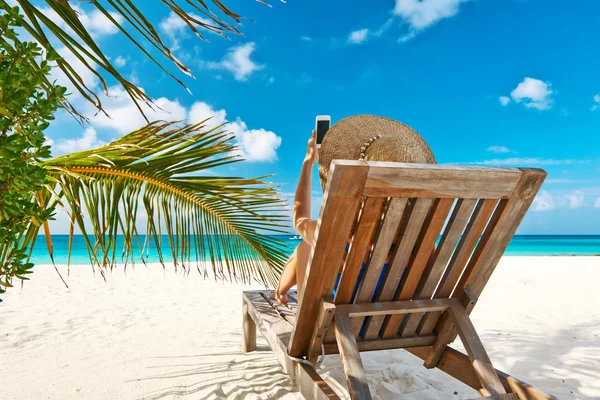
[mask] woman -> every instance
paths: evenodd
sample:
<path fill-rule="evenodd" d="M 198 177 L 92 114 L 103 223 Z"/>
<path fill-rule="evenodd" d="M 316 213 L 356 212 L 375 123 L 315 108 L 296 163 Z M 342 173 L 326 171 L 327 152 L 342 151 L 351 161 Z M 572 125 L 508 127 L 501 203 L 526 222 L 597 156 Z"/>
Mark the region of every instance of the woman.
<path fill-rule="evenodd" d="M 302 291 L 311 250 L 318 222 L 310 219 L 311 209 L 312 169 L 319 159 L 320 184 L 324 190 L 331 161 L 340 159 L 351 160 L 427 163 L 435 163 L 435 159 L 429 147 L 416 131 L 401 123 L 387 118 L 369 115 L 356 115 L 341 120 L 331 127 L 323 141 L 320 154 L 316 141 L 316 131 L 312 132 L 308 145 L 294 199 L 293 226 L 303 240 L 290 257 L 283 271 L 278 285 L 271 297 L 285 304 L 288 300 L 287 293 L 296 284 L 299 295 Z"/>
<path fill-rule="evenodd" d="M 312 137 L 308 140 L 308 148 L 303 162 L 300 176 L 294 199 L 293 218 L 293 224 L 294 228 L 302 238 L 302 242 L 297 247 L 289 259 L 283 271 L 277 288 L 273 294 L 273 297 L 280 302 L 286 304 L 288 300 L 287 293 L 294 285 L 297 285 L 297 290 L 300 294 L 304 282 L 304 278 L 310 255 L 311 247 L 316 229 L 317 221 L 310 219 L 311 209 L 312 170 L 318 159 L 318 150 L 316 140 L 316 131 L 312 130 Z"/>

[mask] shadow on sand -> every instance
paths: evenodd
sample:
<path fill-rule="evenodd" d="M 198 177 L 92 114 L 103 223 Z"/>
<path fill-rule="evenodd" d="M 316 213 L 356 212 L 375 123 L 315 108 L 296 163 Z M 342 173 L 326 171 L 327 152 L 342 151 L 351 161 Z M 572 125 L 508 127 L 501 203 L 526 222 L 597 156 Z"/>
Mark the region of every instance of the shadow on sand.
<path fill-rule="evenodd" d="M 598 371 L 600 367 L 600 321 L 597 320 L 579 324 L 571 325 L 547 335 L 523 330 L 499 331 L 489 331 L 482 335 L 482 340 L 488 351 L 491 359 L 496 363 L 503 365 L 502 369 L 506 372 L 561 399 L 566 398 L 593 398 L 600 399 L 600 375 Z"/>
<path fill-rule="evenodd" d="M 142 400 L 156 400 L 168 398 L 220 399 L 242 399 L 246 398 L 261 399 L 280 399 L 287 395 L 294 399 L 294 390 L 290 379 L 284 372 L 268 346 L 260 345 L 255 352 L 245 354 L 240 351 L 241 337 L 236 341 L 230 337 L 239 335 L 227 334 L 227 341 L 222 341 L 217 346 L 205 347 L 207 351 L 196 354 L 172 355 L 151 357 L 151 366 L 146 370 L 147 375 L 135 380 L 137 382 L 151 380 L 159 380 L 164 382 L 160 389 L 152 391 L 137 399 Z"/>
<path fill-rule="evenodd" d="M 168 398 L 221 399 L 280 399 L 284 397 L 295 398 L 295 392 L 288 376 L 284 374 L 280 365 L 268 346 L 260 338 L 256 352 L 245 354 L 240 351 L 241 335 L 229 333 L 226 338 L 214 346 L 205 346 L 196 354 L 168 355 L 151 357 L 151 366 L 147 368 L 145 376 L 129 382 L 155 380 L 162 381 L 161 388 L 145 394 L 140 400 L 156 400 Z M 600 365 L 600 320 L 566 327 L 547 335 L 522 330 L 482 331 L 482 339 L 496 367 L 561 399 L 592 398 L 600 399 L 600 377 L 597 372 Z"/>

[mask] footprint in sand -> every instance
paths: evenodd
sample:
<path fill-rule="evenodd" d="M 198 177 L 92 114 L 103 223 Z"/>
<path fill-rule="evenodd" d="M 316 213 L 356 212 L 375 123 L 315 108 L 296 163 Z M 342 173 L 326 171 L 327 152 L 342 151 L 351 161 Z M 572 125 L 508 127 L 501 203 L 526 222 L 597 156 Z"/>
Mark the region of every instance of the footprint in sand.
<path fill-rule="evenodd" d="M 392 394 L 409 394 L 421 391 L 424 391 L 428 389 L 427 383 L 420 378 L 414 375 L 411 370 L 403 366 L 397 365 L 398 366 L 392 365 L 381 371 L 380 380 L 370 382 L 374 388 L 379 383 L 383 384 L 383 387 Z M 383 396 L 383 398 L 391 398 L 387 396 Z"/>

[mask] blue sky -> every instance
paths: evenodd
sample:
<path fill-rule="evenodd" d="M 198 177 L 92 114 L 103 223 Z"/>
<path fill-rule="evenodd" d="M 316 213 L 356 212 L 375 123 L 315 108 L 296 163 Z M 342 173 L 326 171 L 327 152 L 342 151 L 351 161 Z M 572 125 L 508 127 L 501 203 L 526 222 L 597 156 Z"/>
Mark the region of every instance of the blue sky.
<path fill-rule="evenodd" d="M 333 121 L 362 112 L 398 119 L 414 128 L 427 140 L 440 163 L 541 167 L 550 172 L 546 183 L 518 233 L 527 234 L 600 234 L 600 57 L 596 43 L 600 35 L 600 3 L 591 1 L 519 0 L 413 0 L 361 1 L 271 0 L 272 9 L 252 0 L 227 0 L 226 5 L 255 21 L 242 24 L 243 36 L 231 36 L 229 41 L 207 31 L 204 43 L 171 18 L 159 2 L 145 2 L 146 13 L 176 49 L 175 54 L 193 70 L 195 79 L 184 79 L 192 95 L 151 64 L 132 45 L 86 8 L 83 14 L 98 41 L 123 72 L 170 113 L 149 114 L 151 118 L 195 120 L 214 113 L 217 121 L 229 119 L 249 160 L 223 172 L 248 176 L 274 173 L 285 195 L 293 194 L 308 136 L 317 114 L 331 114 Z M 82 128 L 66 115 L 61 115 L 47 133 L 57 152 L 81 149 L 107 142 L 139 126 L 144 122 L 116 86 L 105 103 L 113 119 L 92 118 L 90 126 Z M 315 172 L 313 214 L 317 216 L 321 190 Z M 84 75 L 98 91 L 99 84 L 89 73 Z M 91 116 L 93 111 L 81 102 L 81 108 Z"/>

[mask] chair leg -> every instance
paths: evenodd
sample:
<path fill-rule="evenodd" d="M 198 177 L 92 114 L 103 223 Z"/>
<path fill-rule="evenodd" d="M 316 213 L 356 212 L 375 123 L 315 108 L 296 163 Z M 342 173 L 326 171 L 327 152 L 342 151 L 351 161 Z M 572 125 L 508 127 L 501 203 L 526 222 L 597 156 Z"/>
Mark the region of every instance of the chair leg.
<path fill-rule="evenodd" d="M 347 314 L 340 314 L 336 313 L 334 316 L 334 329 L 337 342 L 347 383 L 350 396 L 352 400 L 371 400 L 372 398 L 367 383 L 363 365 L 360 356 L 356 340 L 350 319 Z"/>
<path fill-rule="evenodd" d="M 315 363 L 321 353 L 321 347 L 325 338 L 325 336 L 331 325 L 335 311 L 335 306 L 331 298 L 324 298 L 321 299 L 321 305 L 318 312 L 315 327 L 311 339 L 307 357 L 308 361 Z"/>
<path fill-rule="evenodd" d="M 243 333 L 242 352 L 246 353 L 254 351 L 256 348 L 256 336 L 257 328 L 255 323 L 249 313 L 248 309 L 248 305 L 245 299 L 243 299 Z"/>
<path fill-rule="evenodd" d="M 476 374 L 482 386 L 482 391 L 493 396 L 507 393 L 498 376 L 476 331 L 464 306 L 460 305 L 453 305 L 447 310 L 466 349 Z"/>

